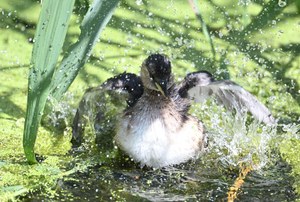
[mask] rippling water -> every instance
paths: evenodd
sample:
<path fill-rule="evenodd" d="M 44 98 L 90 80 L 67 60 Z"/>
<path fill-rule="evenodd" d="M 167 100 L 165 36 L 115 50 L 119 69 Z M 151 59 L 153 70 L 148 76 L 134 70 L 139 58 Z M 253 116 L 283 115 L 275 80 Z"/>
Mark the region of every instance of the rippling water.
<path fill-rule="evenodd" d="M 282 136 L 277 130 L 281 127 L 283 132 L 289 132 L 292 137 L 297 131 L 291 126 L 285 125 L 276 127 L 266 126 L 249 119 L 247 115 L 237 118 L 233 114 L 212 107 L 210 111 L 206 111 L 200 115 L 195 110 L 194 114 L 200 117 L 206 124 L 209 138 L 209 150 L 198 159 L 178 166 L 155 170 L 147 168 L 141 168 L 130 160 L 122 158 L 107 158 L 83 172 L 77 172 L 61 180 L 57 186 L 57 195 L 47 198 L 53 200 L 75 200 L 93 201 L 97 200 L 106 201 L 200 201 L 228 201 L 228 192 L 237 180 L 241 171 L 241 167 L 251 168 L 237 192 L 237 200 L 244 201 L 293 201 L 296 197 L 292 187 L 293 179 L 290 175 L 291 170 L 287 164 L 281 159 L 276 146 Z M 99 149 L 94 149 L 96 154 L 82 148 L 81 152 L 75 152 L 75 158 L 77 162 L 84 164 L 84 159 L 93 156 L 93 158 L 102 158 Z M 43 192 L 29 196 L 28 200 L 47 199 Z M 105 150 L 104 156 L 109 155 L 114 156 Z M 71 161 L 70 168 L 75 164 Z"/>
<path fill-rule="evenodd" d="M 208 163 L 201 160 L 183 165 L 177 166 L 177 168 L 169 168 L 158 170 L 152 170 L 142 169 L 133 165 L 127 168 L 122 167 L 115 165 L 100 165 L 90 168 L 84 173 L 79 172 L 72 175 L 58 183 L 59 190 L 58 195 L 53 198 L 56 200 L 75 200 L 94 201 L 96 200 L 107 201 L 111 200 L 132 201 L 226 201 L 228 191 L 238 176 L 238 170 L 225 167 L 217 162 L 209 161 Z M 237 198 L 241 201 L 290 201 L 295 199 L 295 195 L 292 188 L 292 179 L 289 175 L 290 170 L 288 166 L 281 161 L 277 161 L 274 165 L 267 167 L 258 171 L 252 171 L 247 175 L 244 183 L 238 193 Z M 32 196 L 34 200 L 41 199 L 47 199 L 41 192 Z"/>

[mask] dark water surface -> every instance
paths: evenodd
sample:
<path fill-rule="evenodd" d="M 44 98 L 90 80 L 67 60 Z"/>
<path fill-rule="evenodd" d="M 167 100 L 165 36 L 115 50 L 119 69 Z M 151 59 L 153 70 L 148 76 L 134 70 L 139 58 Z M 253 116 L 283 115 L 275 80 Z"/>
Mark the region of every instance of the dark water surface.
<path fill-rule="evenodd" d="M 141 168 L 135 165 L 131 165 L 124 167 L 120 165 L 98 165 L 90 168 L 85 172 L 77 172 L 58 182 L 56 189 L 56 195 L 52 196 L 46 196 L 41 192 L 31 194 L 25 198 L 25 201 L 129 201 L 227 201 L 227 192 L 238 176 L 239 170 L 226 168 L 215 162 L 214 166 L 206 164 L 203 162 L 193 162 L 181 166 L 157 170 Z M 271 166 L 263 168 L 262 170 L 252 171 L 246 176 L 245 181 L 238 192 L 236 201 L 294 201 L 296 197 L 292 187 L 293 179 L 290 175 L 290 168 L 283 161 L 278 161 Z"/>

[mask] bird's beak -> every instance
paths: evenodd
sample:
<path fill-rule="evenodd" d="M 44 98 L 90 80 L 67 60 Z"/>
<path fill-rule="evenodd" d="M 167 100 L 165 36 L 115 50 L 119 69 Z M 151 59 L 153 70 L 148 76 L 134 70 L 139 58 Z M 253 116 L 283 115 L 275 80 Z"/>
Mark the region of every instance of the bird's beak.
<path fill-rule="evenodd" d="M 154 82 L 157 89 L 164 97 L 167 97 L 168 94 L 167 89 L 167 82 L 163 81 L 158 81 L 160 82 Z"/>

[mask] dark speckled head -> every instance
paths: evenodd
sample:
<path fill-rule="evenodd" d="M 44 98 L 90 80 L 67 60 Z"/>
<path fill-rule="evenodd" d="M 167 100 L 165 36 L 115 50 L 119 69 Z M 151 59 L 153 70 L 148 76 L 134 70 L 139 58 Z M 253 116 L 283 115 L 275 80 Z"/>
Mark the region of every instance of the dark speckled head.
<path fill-rule="evenodd" d="M 171 63 L 167 57 L 163 55 L 159 54 L 152 54 L 144 61 L 142 66 L 141 73 L 141 78 L 145 87 L 146 88 L 158 91 L 165 96 L 168 96 L 168 85 L 170 81 L 171 77 Z"/>
<path fill-rule="evenodd" d="M 171 73 L 171 64 L 169 60 L 166 56 L 159 54 L 151 54 L 145 61 L 145 65 L 151 77 L 161 79 L 167 79 L 170 77 Z"/>
<path fill-rule="evenodd" d="M 207 71 L 203 70 L 201 71 L 190 73 L 186 76 L 186 81 L 190 83 L 188 84 L 191 86 L 197 86 L 195 85 L 201 86 L 205 86 L 209 84 L 214 81 L 214 79 L 211 73 Z"/>

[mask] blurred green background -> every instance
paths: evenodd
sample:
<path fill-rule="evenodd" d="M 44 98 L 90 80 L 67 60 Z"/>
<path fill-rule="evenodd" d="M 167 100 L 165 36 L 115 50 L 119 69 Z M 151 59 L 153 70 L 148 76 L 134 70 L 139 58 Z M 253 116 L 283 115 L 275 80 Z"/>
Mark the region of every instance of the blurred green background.
<path fill-rule="evenodd" d="M 51 188 L 56 180 L 67 174 L 62 161 L 70 158 L 67 153 L 70 148 L 70 122 L 72 115 L 86 88 L 98 85 L 106 79 L 114 75 L 125 71 L 137 73 L 142 62 L 150 53 L 159 52 L 168 55 L 171 59 L 175 76 L 179 81 L 187 73 L 198 70 L 207 70 L 211 72 L 219 79 L 231 79 L 258 97 L 272 112 L 281 124 L 291 124 L 295 126 L 294 134 L 299 134 L 300 96 L 300 26 L 299 1 L 230 0 L 226 1 L 216 0 L 207 0 L 199 2 L 199 8 L 203 19 L 206 24 L 215 49 L 215 57 L 206 36 L 202 32 L 201 24 L 187 0 L 159 1 L 127 0 L 121 2 L 108 25 L 105 29 L 88 62 L 79 74 L 63 101 L 67 105 L 60 105 L 62 111 L 66 111 L 65 117 L 66 129 L 58 131 L 50 130 L 46 127 L 41 127 L 38 138 L 36 148 L 37 153 L 47 156 L 46 164 L 29 167 L 24 158 L 22 144 L 22 139 L 26 102 L 28 72 L 35 30 L 41 6 L 39 1 L 27 0 L 5 0 L 0 2 L 0 149 L 0 198 L 7 199 L 42 187 Z M 278 146 L 284 159 L 292 166 L 295 179 L 299 179 L 300 174 L 299 145 L 299 135 Z M 77 40 L 79 33 L 79 26 L 90 2 L 86 0 L 77 0 L 64 46 L 64 50 Z M 295 183 L 295 187 L 299 191 L 299 184 Z M 42 184 L 49 183 L 49 187 Z"/>

